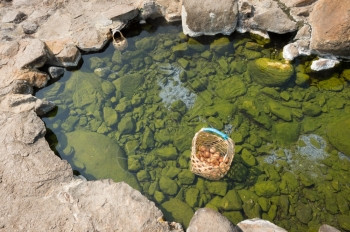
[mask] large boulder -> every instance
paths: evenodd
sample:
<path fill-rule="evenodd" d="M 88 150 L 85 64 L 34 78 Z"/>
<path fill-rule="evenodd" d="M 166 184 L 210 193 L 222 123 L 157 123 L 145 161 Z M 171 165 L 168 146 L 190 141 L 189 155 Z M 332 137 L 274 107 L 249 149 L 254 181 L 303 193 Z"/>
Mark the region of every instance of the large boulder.
<path fill-rule="evenodd" d="M 319 0 L 314 7 L 312 12 L 310 16 L 310 22 L 312 29 L 311 48 L 314 52 L 324 54 L 331 54 L 339 56 L 350 57 L 350 16 L 349 12 L 350 8 L 350 2 L 347 0 L 337 0 L 331 1 L 323 0 Z"/>
<path fill-rule="evenodd" d="M 227 35 L 231 34 L 235 30 L 238 17 L 238 5 L 237 0 L 224 0 L 218 1 L 208 0 L 204 0 L 200 2 L 193 0 L 184 0 L 182 8 L 182 20 L 183 32 L 189 36 L 214 35 L 220 33 Z"/>

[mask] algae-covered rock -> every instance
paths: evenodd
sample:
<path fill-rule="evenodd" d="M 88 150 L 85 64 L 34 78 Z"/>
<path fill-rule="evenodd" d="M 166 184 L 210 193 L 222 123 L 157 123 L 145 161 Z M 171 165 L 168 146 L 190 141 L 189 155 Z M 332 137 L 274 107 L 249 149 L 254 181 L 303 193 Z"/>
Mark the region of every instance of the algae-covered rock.
<path fill-rule="evenodd" d="M 283 63 L 279 61 L 266 58 L 260 58 L 254 61 L 253 61 L 248 64 L 248 70 L 251 77 L 258 83 L 265 86 L 282 86 L 289 81 L 293 74 L 294 70 L 292 64 Z"/>
<path fill-rule="evenodd" d="M 140 87 L 144 82 L 145 77 L 144 74 L 140 73 L 133 73 L 129 74 L 126 74 L 114 81 L 113 82 L 118 92 L 119 90 L 123 95 L 125 97 L 128 99 L 131 99 L 135 93 L 138 87 Z"/>
<path fill-rule="evenodd" d="M 285 145 L 289 145 L 296 142 L 298 140 L 300 131 L 300 124 L 296 122 L 286 123 L 288 122 L 282 122 L 284 123 L 280 123 L 274 124 L 273 128 L 273 132 L 274 138 L 276 138 L 278 144 Z"/>
<path fill-rule="evenodd" d="M 313 218 L 312 212 L 312 208 L 308 205 L 300 203 L 299 203 L 296 209 L 296 216 L 302 223 L 307 224 L 310 220 L 311 222 L 312 216 Z"/>
<path fill-rule="evenodd" d="M 111 82 L 107 81 L 103 81 L 101 86 L 103 91 L 106 96 L 108 96 L 114 93 L 115 93 L 116 90 L 114 85 Z"/>
<path fill-rule="evenodd" d="M 128 134 L 132 133 L 135 129 L 135 122 L 133 118 L 131 117 L 123 117 L 118 124 L 118 130 L 120 134 Z"/>
<path fill-rule="evenodd" d="M 135 171 L 135 172 L 141 169 L 142 167 L 140 160 L 138 157 L 130 156 L 128 158 L 128 170 L 131 171 Z"/>
<path fill-rule="evenodd" d="M 103 114 L 104 120 L 107 126 L 111 126 L 115 125 L 118 121 L 118 115 L 116 111 L 112 108 L 108 107 L 104 107 L 103 110 Z"/>
<path fill-rule="evenodd" d="M 139 50 L 147 51 L 152 50 L 155 48 L 157 42 L 157 38 L 155 37 L 146 37 L 139 40 L 135 41 L 135 47 Z"/>
<path fill-rule="evenodd" d="M 172 160 L 177 158 L 179 154 L 178 153 L 175 147 L 171 145 L 167 146 L 165 146 L 157 149 L 155 150 L 155 154 L 159 157 L 165 160 Z"/>
<path fill-rule="evenodd" d="M 188 189 L 187 189 L 185 193 L 185 200 L 188 205 L 192 207 L 196 206 L 198 203 L 199 190 L 196 188 L 192 188 L 192 187 Z"/>
<path fill-rule="evenodd" d="M 221 196 L 225 196 L 225 195 L 227 191 L 228 183 L 226 182 L 220 181 L 210 182 L 212 181 L 207 181 L 206 184 L 207 189 L 209 193 Z"/>
<path fill-rule="evenodd" d="M 322 109 L 318 103 L 314 102 L 304 102 L 302 106 L 303 113 L 306 115 L 311 116 L 317 116 L 322 113 Z"/>
<path fill-rule="evenodd" d="M 183 184 L 192 184 L 195 178 L 195 175 L 189 170 L 183 170 L 183 171 L 179 173 L 178 178 L 180 183 Z"/>
<path fill-rule="evenodd" d="M 350 229 L 350 216 L 348 215 L 337 215 L 337 219 L 339 224 L 342 229 L 349 231 Z"/>
<path fill-rule="evenodd" d="M 155 197 L 153 198 L 157 201 L 155 202 L 162 203 L 164 201 L 165 197 L 165 195 L 161 192 L 156 190 L 153 196 Z"/>
<path fill-rule="evenodd" d="M 310 76 L 307 74 L 300 72 L 299 71 L 296 75 L 296 78 L 295 83 L 299 86 L 303 86 L 307 84 L 307 82 L 308 84 L 310 80 Z"/>
<path fill-rule="evenodd" d="M 97 133 L 79 130 L 66 134 L 68 143 L 72 147 L 74 148 L 75 152 L 73 159 L 73 163 L 78 162 L 84 164 L 84 169 L 83 174 L 91 175 L 98 179 L 111 178 L 117 182 L 123 181 L 140 191 L 140 187 L 135 177 L 127 171 L 127 165 L 124 152 L 113 140 L 106 136 Z"/>
<path fill-rule="evenodd" d="M 164 209 L 164 214 L 166 218 L 170 221 L 174 221 L 178 222 L 182 224 L 187 228 L 189 224 L 192 217 L 194 213 L 191 207 L 182 201 L 178 199 L 175 198 L 165 202 L 160 206 Z"/>
<path fill-rule="evenodd" d="M 280 118 L 285 121 L 291 121 L 292 119 L 292 114 L 290 109 L 289 108 L 282 105 L 275 101 L 269 101 L 268 104 L 269 107 L 271 112 L 272 113 L 279 118 Z"/>
<path fill-rule="evenodd" d="M 146 127 L 144 132 L 142 136 L 141 147 L 141 148 L 146 149 L 153 148 L 155 143 L 154 139 L 154 135 L 152 131 L 149 127 Z"/>
<path fill-rule="evenodd" d="M 202 52 L 206 50 L 206 49 L 205 45 L 201 43 L 197 40 L 194 38 L 189 38 L 188 43 L 187 41 L 188 45 L 189 48 L 194 50 L 198 52 Z"/>
<path fill-rule="evenodd" d="M 346 79 L 344 80 L 350 81 L 350 69 L 344 69 L 340 76 L 340 77 Z"/>
<path fill-rule="evenodd" d="M 229 190 L 223 198 L 222 201 L 222 206 L 221 204 L 222 209 L 229 211 L 232 210 L 241 210 L 242 208 L 242 202 L 236 190 Z"/>
<path fill-rule="evenodd" d="M 136 175 L 139 182 L 148 181 L 150 180 L 150 176 L 148 172 L 145 170 L 140 170 Z"/>
<path fill-rule="evenodd" d="M 188 49 L 188 44 L 186 43 L 182 43 L 178 44 L 172 47 L 172 51 L 173 53 L 177 53 L 186 52 Z"/>
<path fill-rule="evenodd" d="M 235 224 L 235 225 L 244 220 L 244 218 L 241 212 L 239 211 L 226 211 L 221 214 L 226 217 L 234 224 Z"/>
<path fill-rule="evenodd" d="M 289 194 L 296 191 L 299 185 L 299 184 L 296 178 L 293 173 L 289 172 L 287 172 L 283 174 L 281 182 L 279 186 L 281 193 L 285 194 Z"/>
<path fill-rule="evenodd" d="M 350 138 L 350 119 L 349 117 L 345 117 L 337 120 L 334 122 L 329 124 L 327 128 L 327 135 L 328 139 L 333 146 L 338 150 L 342 152 L 348 156 L 350 156 L 350 142 L 349 144 Z"/>
<path fill-rule="evenodd" d="M 216 196 L 210 200 L 205 206 L 205 208 L 209 208 L 213 209 L 217 211 L 219 210 L 222 204 L 222 197 L 218 196 Z"/>
<path fill-rule="evenodd" d="M 255 191 L 258 196 L 268 197 L 279 195 L 279 188 L 276 182 L 272 181 L 260 181 L 262 182 L 257 182 L 255 185 Z"/>
<path fill-rule="evenodd" d="M 214 40 L 210 45 L 210 50 L 212 50 L 218 53 L 224 53 L 226 51 L 230 51 L 231 47 L 231 45 L 229 39 L 226 37 L 221 37 L 221 38 Z"/>
<path fill-rule="evenodd" d="M 66 83 L 65 88 L 62 94 L 65 96 L 72 96 L 74 106 L 77 108 L 84 109 L 87 114 L 93 114 L 97 111 L 99 111 L 102 104 L 104 94 L 101 85 L 103 81 L 92 73 L 74 72 Z"/>
<path fill-rule="evenodd" d="M 160 190 L 166 194 L 171 195 L 175 195 L 178 191 L 178 187 L 177 182 L 167 177 L 162 176 L 159 181 L 159 184 Z"/>
<path fill-rule="evenodd" d="M 105 63 L 104 60 L 98 57 L 94 56 L 95 57 L 91 57 L 89 60 L 90 65 L 90 69 L 93 70 L 96 68 L 102 67 L 104 64 Z"/>
<path fill-rule="evenodd" d="M 244 160 L 244 163 L 251 167 L 256 165 L 256 160 L 254 156 L 253 156 L 249 150 L 245 149 L 244 148 L 241 155 L 243 162 Z"/>
<path fill-rule="evenodd" d="M 339 78 L 336 76 L 332 76 L 331 78 L 324 80 L 320 81 L 317 85 L 319 89 L 323 89 L 325 90 L 338 92 L 342 90 L 343 90 L 344 86 L 344 81 Z"/>
<path fill-rule="evenodd" d="M 189 61 L 183 58 L 179 58 L 181 59 L 178 59 L 178 62 L 181 67 L 185 69 L 188 67 L 189 63 Z"/>
<path fill-rule="evenodd" d="M 245 94 L 247 90 L 247 88 L 245 84 L 239 76 L 233 76 L 220 82 L 218 84 L 216 88 L 216 91 L 219 97 L 220 97 L 227 100 L 233 99 L 237 97 Z"/>

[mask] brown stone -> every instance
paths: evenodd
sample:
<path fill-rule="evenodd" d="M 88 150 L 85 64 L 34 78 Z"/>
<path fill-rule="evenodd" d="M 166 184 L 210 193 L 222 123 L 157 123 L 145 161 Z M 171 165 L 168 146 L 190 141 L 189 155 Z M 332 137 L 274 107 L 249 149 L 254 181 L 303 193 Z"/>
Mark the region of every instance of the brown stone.
<path fill-rule="evenodd" d="M 33 86 L 39 88 L 45 87 L 49 79 L 49 76 L 45 73 L 39 71 L 29 70 L 25 70 L 17 73 L 18 75 L 15 77 L 19 80 L 24 80 L 26 81 Z"/>
<path fill-rule="evenodd" d="M 310 23 L 312 28 L 311 47 L 312 50 L 318 53 L 325 54 L 333 54 L 339 56 L 350 57 L 350 13 L 349 15 L 350 7 L 350 1 L 346 0 L 335 0 L 331 1 L 325 0 L 319 0 L 315 5 L 313 10 L 310 16 Z"/>

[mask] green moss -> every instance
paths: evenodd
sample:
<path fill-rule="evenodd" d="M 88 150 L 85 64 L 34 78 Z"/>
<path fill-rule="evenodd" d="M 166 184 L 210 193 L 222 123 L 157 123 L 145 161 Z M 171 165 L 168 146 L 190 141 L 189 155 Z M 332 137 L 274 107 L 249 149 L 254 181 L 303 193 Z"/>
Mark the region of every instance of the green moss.
<path fill-rule="evenodd" d="M 244 163 L 251 167 L 256 165 L 256 161 L 255 157 L 251 154 L 251 152 L 246 149 L 243 149 L 241 156 L 243 161 L 244 161 Z"/>
<path fill-rule="evenodd" d="M 350 230 L 350 216 L 348 215 L 338 215 L 337 218 L 339 224 L 342 229 L 346 230 Z"/>
<path fill-rule="evenodd" d="M 271 203 L 268 199 L 264 197 L 260 197 L 258 200 L 258 202 L 260 206 L 263 211 L 268 212 L 270 208 L 271 204 Z"/>
<path fill-rule="evenodd" d="M 123 117 L 118 124 L 118 130 L 120 133 L 121 134 L 130 134 L 134 132 L 135 128 L 135 120 L 133 118 L 124 116 L 126 117 Z"/>
<path fill-rule="evenodd" d="M 154 195 L 153 195 L 155 200 L 157 201 L 155 202 L 162 203 L 164 201 L 165 197 L 165 196 L 162 192 L 158 191 L 155 191 Z"/>
<path fill-rule="evenodd" d="M 164 169 L 163 170 L 166 176 L 172 179 L 178 175 L 181 171 L 182 170 L 176 167 L 167 167 Z"/>
<path fill-rule="evenodd" d="M 208 203 L 207 203 L 205 207 L 208 208 L 214 209 L 214 210 L 218 211 L 222 204 L 222 197 L 218 196 L 213 197 Z"/>
<path fill-rule="evenodd" d="M 275 139 L 276 137 L 276 142 L 279 144 L 285 145 L 289 145 L 294 143 L 298 140 L 300 131 L 300 127 L 299 123 L 295 122 L 291 123 L 276 123 L 273 127 L 273 135 Z"/>
<path fill-rule="evenodd" d="M 147 181 L 151 180 L 150 179 L 149 173 L 145 170 L 140 170 L 136 175 L 139 182 Z"/>
<path fill-rule="evenodd" d="M 248 63 L 248 71 L 251 77 L 257 82 L 262 85 L 267 86 L 281 86 L 288 82 L 292 76 L 294 71 L 292 66 L 289 64 L 283 63 L 279 61 L 273 60 L 266 58 L 261 58 L 254 61 Z"/>
<path fill-rule="evenodd" d="M 142 167 L 140 160 L 140 158 L 135 156 L 129 156 L 128 159 L 128 170 L 136 172 L 137 171 L 141 169 Z"/>
<path fill-rule="evenodd" d="M 146 37 L 139 40 L 135 41 L 135 45 L 136 49 L 143 51 L 149 51 L 154 49 L 156 45 L 157 41 L 158 40 L 154 37 Z"/>
<path fill-rule="evenodd" d="M 278 117 L 285 121 L 291 121 L 292 119 L 292 114 L 290 109 L 282 105 L 275 101 L 270 101 L 267 103 L 270 109 L 271 113 L 272 113 Z"/>
<path fill-rule="evenodd" d="M 340 76 L 342 78 L 348 81 L 350 81 L 350 69 L 347 69 L 343 70 L 343 71 Z"/>
<path fill-rule="evenodd" d="M 312 216 L 313 218 L 312 212 L 312 208 L 308 205 L 300 203 L 299 203 L 296 209 L 296 216 L 302 223 L 307 224 L 310 220 L 311 222 Z"/>
<path fill-rule="evenodd" d="M 103 110 L 103 114 L 104 120 L 107 126 L 112 126 L 116 124 L 117 124 L 118 120 L 118 116 L 117 112 L 113 109 L 109 107 L 104 107 Z"/>
<path fill-rule="evenodd" d="M 342 90 L 343 90 L 344 86 L 344 81 L 343 81 L 339 78 L 336 76 L 332 76 L 331 78 L 324 80 L 320 81 L 317 86 L 321 89 L 338 92 Z"/>
<path fill-rule="evenodd" d="M 164 146 L 155 150 L 155 154 L 162 159 L 167 160 L 173 160 L 177 158 L 178 157 L 178 153 L 175 147 L 171 145 L 167 146 Z"/>
<path fill-rule="evenodd" d="M 182 224 L 186 227 L 188 227 L 190 221 L 194 213 L 191 207 L 182 201 L 177 199 L 169 199 L 171 200 L 165 202 L 161 205 L 164 210 L 164 214 L 168 221 L 174 221 L 178 222 Z"/>
<path fill-rule="evenodd" d="M 227 100 L 236 98 L 237 97 L 243 95 L 247 92 L 247 88 L 243 81 L 242 81 L 240 77 L 236 76 L 232 76 L 232 77 L 220 82 L 217 86 L 216 90 L 218 95 L 222 98 Z"/>
<path fill-rule="evenodd" d="M 287 172 L 283 174 L 281 182 L 279 186 L 280 191 L 284 194 L 288 194 L 292 193 L 296 191 L 299 185 L 299 184 L 296 178 L 293 173 L 289 172 Z"/>

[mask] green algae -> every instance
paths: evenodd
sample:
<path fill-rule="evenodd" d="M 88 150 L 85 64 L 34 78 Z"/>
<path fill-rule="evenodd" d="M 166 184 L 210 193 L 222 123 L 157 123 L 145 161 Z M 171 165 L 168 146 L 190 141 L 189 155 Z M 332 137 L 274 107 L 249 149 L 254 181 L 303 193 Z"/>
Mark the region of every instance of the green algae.
<path fill-rule="evenodd" d="M 277 57 L 281 53 L 258 39 L 235 35 L 228 37 L 201 38 L 193 39 L 176 32 L 127 38 L 130 46 L 125 52 L 115 51 L 112 46 L 106 49 L 107 55 L 86 58 L 81 71 L 67 72 L 66 77 L 47 88 L 47 98 L 58 105 L 57 117 L 44 119 L 46 123 L 57 135 L 59 143 L 56 147 L 62 158 L 67 159 L 77 170 L 90 179 L 101 178 L 111 178 L 117 181 L 125 181 L 141 190 L 147 196 L 162 208 L 167 220 L 174 220 L 187 225 L 195 209 L 206 206 L 218 210 L 235 224 L 246 218 L 259 217 L 269 220 L 291 231 L 305 231 L 325 223 L 344 229 L 347 225 L 345 216 L 349 213 L 350 194 L 347 183 L 349 179 L 350 161 L 337 152 L 349 153 L 340 144 L 346 145 L 346 120 L 339 120 L 340 116 L 349 114 L 349 90 L 345 80 L 349 80 L 347 69 L 325 74 L 310 72 L 308 62 L 297 61 L 294 77 L 294 64 L 286 64 Z M 192 174 L 189 170 L 192 137 L 201 127 L 215 127 L 226 132 L 236 143 L 234 161 L 226 177 L 217 182 L 210 182 Z M 99 142 L 95 135 L 106 137 L 126 153 L 122 158 L 115 158 L 109 148 L 97 146 L 90 149 L 100 154 L 105 154 L 109 161 L 102 162 L 77 153 L 84 152 L 72 145 L 74 138 L 65 139 L 64 133 L 77 131 L 88 131 L 94 134 L 91 138 Z M 317 134 L 329 140 L 332 147 L 326 146 L 317 136 L 303 141 L 302 133 Z M 166 101 L 159 95 L 164 85 L 174 83 L 167 91 L 170 101 Z"/>

